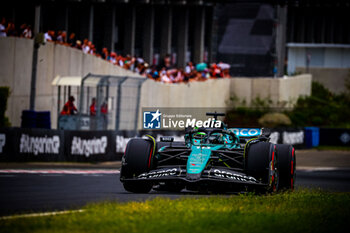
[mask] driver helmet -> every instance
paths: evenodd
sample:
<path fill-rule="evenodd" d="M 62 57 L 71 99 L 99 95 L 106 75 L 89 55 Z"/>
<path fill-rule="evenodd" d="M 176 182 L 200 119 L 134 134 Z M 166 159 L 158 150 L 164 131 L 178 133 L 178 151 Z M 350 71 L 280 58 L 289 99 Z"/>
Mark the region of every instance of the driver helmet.
<path fill-rule="evenodd" d="M 208 139 L 208 142 L 212 144 L 219 144 L 223 143 L 223 135 L 220 133 L 215 133 L 211 135 L 210 135 Z"/>

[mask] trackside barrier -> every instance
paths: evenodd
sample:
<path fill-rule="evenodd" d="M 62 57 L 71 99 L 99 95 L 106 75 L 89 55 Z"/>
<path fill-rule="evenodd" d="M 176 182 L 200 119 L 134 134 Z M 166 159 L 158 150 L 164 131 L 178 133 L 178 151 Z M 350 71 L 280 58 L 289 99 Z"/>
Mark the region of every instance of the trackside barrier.
<path fill-rule="evenodd" d="M 36 129 L 10 128 L 3 129 L 0 129 L 0 161 L 84 161 L 109 161 L 121 159 L 121 153 L 116 153 L 116 134 L 120 135 L 126 138 L 130 138 L 134 136 L 122 131 L 118 132 L 110 131 L 70 131 L 58 130 Z"/>
<path fill-rule="evenodd" d="M 173 136 L 176 142 L 183 140 L 184 131 L 148 131 L 144 130 L 140 131 L 135 136 L 135 131 L 78 131 L 38 129 L 8 128 L 2 128 L 0 131 L 0 161 L 12 161 L 16 162 L 27 161 L 88 161 L 92 162 L 99 161 L 107 161 L 120 160 L 122 155 L 129 140 L 134 137 L 149 134 L 159 140 L 161 136 Z M 302 128 L 297 128 L 291 129 L 289 128 L 272 129 L 270 142 L 277 143 L 291 144 L 298 148 L 306 148 L 306 131 Z M 349 146 L 350 140 L 350 130 L 334 129 L 320 129 L 320 145 L 338 145 L 341 140 L 347 142 L 342 144 Z M 342 138 L 337 141 L 335 138 Z"/>
<path fill-rule="evenodd" d="M 0 161 L 65 161 L 64 154 L 64 149 L 62 146 L 64 142 L 64 131 L 53 130 L 45 129 L 34 129 L 12 128 L 6 128 L 4 129 L 0 129 Z"/>
<path fill-rule="evenodd" d="M 334 128 L 320 128 L 320 145 L 342 146 L 345 146 L 350 147 L 350 129 Z"/>

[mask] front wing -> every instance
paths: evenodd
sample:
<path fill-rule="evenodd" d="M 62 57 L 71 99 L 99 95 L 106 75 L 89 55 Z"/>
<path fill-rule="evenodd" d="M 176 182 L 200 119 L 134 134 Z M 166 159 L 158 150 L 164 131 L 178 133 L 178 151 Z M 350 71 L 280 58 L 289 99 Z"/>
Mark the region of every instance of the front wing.
<path fill-rule="evenodd" d="M 179 167 L 169 167 L 152 170 L 147 173 L 143 173 L 133 178 L 121 178 L 121 182 L 128 181 L 141 181 L 157 183 L 160 182 L 177 182 L 194 185 L 197 184 L 221 184 L 225 185 L 226 184 L 241 186 L 266 186 L 267 184 L 262 183 L 258 180 L 253 177 L 247 175 L 243 173 L 234 171 L 224 168 L 213 168 L 205 170 L 200 174 L 187 174 L 186 169 Z"/>

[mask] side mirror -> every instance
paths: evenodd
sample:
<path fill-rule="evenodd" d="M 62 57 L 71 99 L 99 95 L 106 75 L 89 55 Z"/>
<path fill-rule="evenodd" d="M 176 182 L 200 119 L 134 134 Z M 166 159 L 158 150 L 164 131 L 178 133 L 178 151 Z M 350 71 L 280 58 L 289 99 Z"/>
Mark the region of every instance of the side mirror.
<path fill-rule="evenodd" d="M 260 135 L 267 137 L 269 137 L 271 134 L 271 130 L 268 128 L 262 128 L 261 131 L 262 129 L 262 134 Z"/>

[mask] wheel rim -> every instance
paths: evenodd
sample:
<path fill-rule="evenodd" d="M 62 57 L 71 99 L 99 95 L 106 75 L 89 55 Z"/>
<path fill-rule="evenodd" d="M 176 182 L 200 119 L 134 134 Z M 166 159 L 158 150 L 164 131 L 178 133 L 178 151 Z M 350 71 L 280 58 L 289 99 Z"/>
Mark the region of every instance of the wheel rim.
<path fill-rule="evenodd" d="M 277 163 L 276 154 L 275 152 L 276 146 L 274 146 L 274 149 L 272 153 L 271 160 L 269 166 L 269 190 L 273 192 L 276 192 L 278 189 L 279 180 L 279 176 L 277 167 Z"/>

